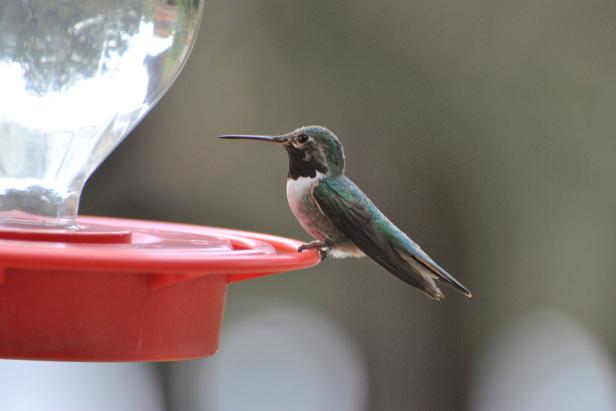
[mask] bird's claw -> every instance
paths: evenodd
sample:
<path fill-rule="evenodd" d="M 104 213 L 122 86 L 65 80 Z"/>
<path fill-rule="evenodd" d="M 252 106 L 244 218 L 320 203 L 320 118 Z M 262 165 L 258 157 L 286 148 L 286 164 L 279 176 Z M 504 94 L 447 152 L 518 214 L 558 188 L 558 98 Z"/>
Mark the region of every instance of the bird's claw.
<path fill-rule="evenodd" d="M 332 244 L 332 242 L 328 240 L 324 241 L 313 241 L 302 245 L 298 248 L 298 252 L 302 252 L 305 250 L 317 249 L 320 253 L 321 261 L 323 261 L 329 254 Z"/>

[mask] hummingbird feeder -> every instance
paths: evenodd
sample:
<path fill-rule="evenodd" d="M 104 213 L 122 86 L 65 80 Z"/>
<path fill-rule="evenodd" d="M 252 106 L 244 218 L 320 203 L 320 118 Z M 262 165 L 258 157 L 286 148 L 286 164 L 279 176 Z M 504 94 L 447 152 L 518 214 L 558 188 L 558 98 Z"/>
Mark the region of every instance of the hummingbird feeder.
<path fill-rule="evenodd" d="M 316 265 L 320 258 L 316 251 L 297 253 L 300 242 L 269 235 L 201 226 L 76 215 L 84 181 L 164 94 L 184 65 L 196 37 L 203 9 L 203 0 L 66 0 L 62 2 L 7 0 L 0 5 L 0 219 L 0 358 L 97 361 L 150 361 L 187 359 L 212 355 L 217 350 L 226 293 L 229 283 Z"/>

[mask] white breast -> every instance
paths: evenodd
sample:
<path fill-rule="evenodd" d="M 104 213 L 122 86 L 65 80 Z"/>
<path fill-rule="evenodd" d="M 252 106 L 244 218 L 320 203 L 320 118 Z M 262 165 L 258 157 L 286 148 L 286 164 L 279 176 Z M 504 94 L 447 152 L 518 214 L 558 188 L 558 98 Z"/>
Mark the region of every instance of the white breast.
<path fill-rule="evenodd" d="M 325 236 L 322 225 L 315 218 L 320 212 L 317 206 L 313 201 L 312 192 L 319 179 L 324 176 L 318 172 L 315 178 L 301 177 L 295 180 L 291 179 L 287 179 L 287 197 L 290 208 L 300 224 L 312 237 L 319 240 L 323 240 Z"/>
<path fill-rule="evenodd" d="M 306 197 L 310 195 L 314 185 L 318 181 L 318 177 L 311 178 L 307 177 L 301 177 L 295 180 L 293 179 L 288 179 L 286 189 L 288 202 L 291 209 L 296 217 L 301 220 L 301 217 L 304 217 L 304 206 Z"/>

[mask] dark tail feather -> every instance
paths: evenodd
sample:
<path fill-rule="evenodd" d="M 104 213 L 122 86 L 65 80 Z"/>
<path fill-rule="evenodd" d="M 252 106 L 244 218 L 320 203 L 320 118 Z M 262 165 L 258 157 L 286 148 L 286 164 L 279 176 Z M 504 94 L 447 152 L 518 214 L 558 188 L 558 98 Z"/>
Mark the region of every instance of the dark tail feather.
<path fill-rule="evenodd" d="M 424 257 L 419 255 L 415 255 L 414 257 L 416 261 L 425 267 L 431 272 L 436 275 L 438 280 L 451 286 L 459 291 L 469 298 L 472 298 L 472 293 L 461 283 L 427 256 Z"/>

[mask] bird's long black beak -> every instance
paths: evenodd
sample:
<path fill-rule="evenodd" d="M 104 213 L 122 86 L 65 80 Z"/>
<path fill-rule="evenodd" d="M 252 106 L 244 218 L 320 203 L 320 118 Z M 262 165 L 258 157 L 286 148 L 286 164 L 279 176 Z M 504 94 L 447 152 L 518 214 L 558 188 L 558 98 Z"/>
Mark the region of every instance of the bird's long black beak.
<path fill-rule="evenodd" d="M 255 140 L 271 142 L 278 143 L 284 143 L 288 140 L 286 136 L 274 136 L 252 135 L 223 135 L 217 137 L 227 139 L 238 139 Z"/>

